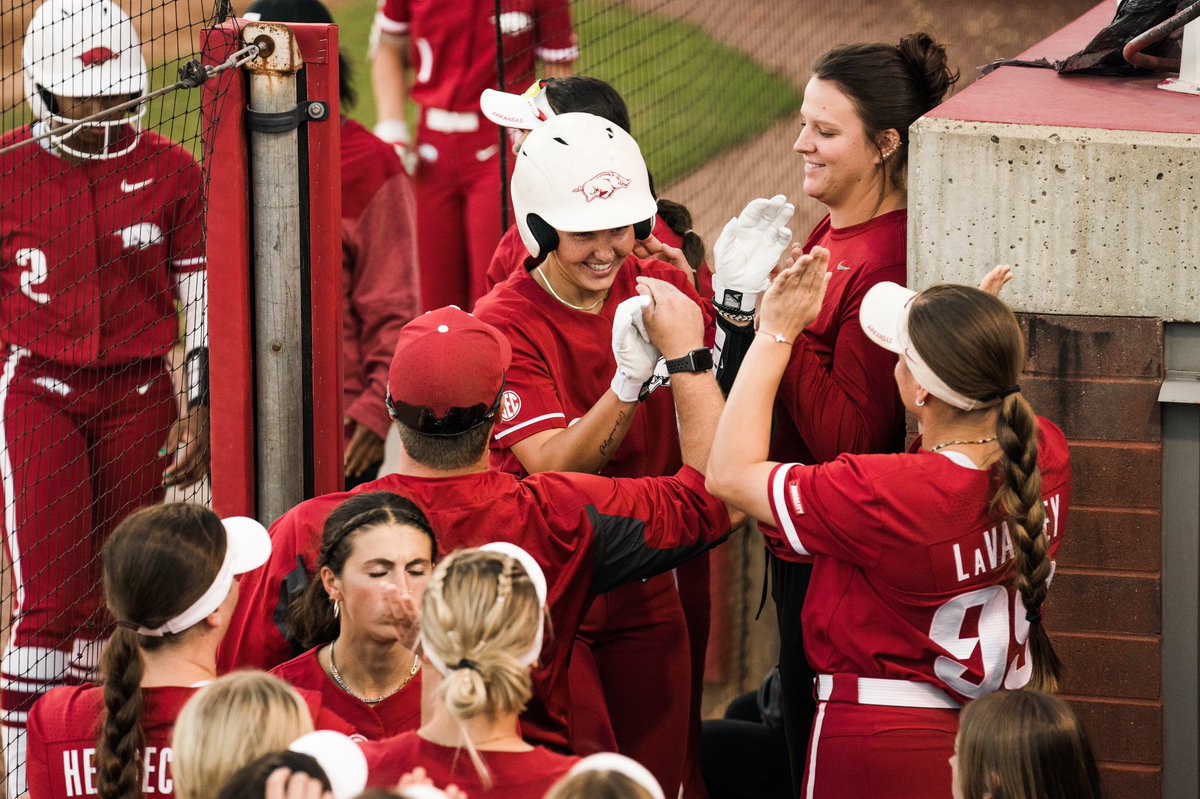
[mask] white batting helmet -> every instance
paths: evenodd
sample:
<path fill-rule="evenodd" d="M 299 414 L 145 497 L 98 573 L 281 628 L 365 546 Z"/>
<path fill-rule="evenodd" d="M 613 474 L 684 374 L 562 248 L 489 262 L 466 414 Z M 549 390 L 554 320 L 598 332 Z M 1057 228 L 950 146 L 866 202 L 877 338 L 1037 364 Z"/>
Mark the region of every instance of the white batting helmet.
<path fill-rule="evenodd" d="M 637 144 L 629 134 L 612 122 L 590 114 L 568 113 L 554 116 L 529 134 L 518 154 L 511 185 L 511 192 L 517 225 L 523 241 L 533 258 L 539 261 L 558 246 L 557 231 L 582 232 L 612 229 L 633 224 L 636 238 L 645 239 L 652 230 L 658 203 L 651 191 L 646 166 Z"/>
<path fill-rule="evenodd" d="M 140 41 L 129 16 L 111 0 L 46 0 L 35 13 L 24 38 L 23 59 L 26 98 L 35 116 L 55 127 L 72 122 L 57 107 L 55 98 L 135 97 L 145 94 L 148 88 L 147 67 L 141 51 Z M 136 145 L 144 105 L 122 118 L 88 123 L 81 126 L 105 130 L 107 143 L 100 153 L 78 151 L 65 143 L 75 131 L 52 138 L 58 148 L 80 158 L 97 159 L 114 158 L 127 152 Z M 111 150 L 111 144 L 122 127 L 132 127 L 134 136 L 118 151 Z"/>

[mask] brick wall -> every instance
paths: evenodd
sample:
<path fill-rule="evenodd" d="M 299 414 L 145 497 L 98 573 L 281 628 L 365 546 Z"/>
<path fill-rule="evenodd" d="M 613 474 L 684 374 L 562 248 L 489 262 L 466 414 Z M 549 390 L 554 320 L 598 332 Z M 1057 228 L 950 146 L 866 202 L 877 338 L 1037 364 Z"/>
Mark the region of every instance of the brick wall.
<path fill-rule="evenodd" d="M 1164 375 L 1163 327 L 1159 319 L 1019 314 L 1030 352 L 1021 388 L 1038 413 L 1057 423 L 1070 439 L 1073 471 L 1072 512 L 1047 607 L 1047 625 L 1067 671 L 1062 693 L 1070 700 L 1090 734 L 1103 775 L 1107 798 L 1140 799 L 1162 796 L 1161 579 L 1162 429 L 1157 394 Z"/>

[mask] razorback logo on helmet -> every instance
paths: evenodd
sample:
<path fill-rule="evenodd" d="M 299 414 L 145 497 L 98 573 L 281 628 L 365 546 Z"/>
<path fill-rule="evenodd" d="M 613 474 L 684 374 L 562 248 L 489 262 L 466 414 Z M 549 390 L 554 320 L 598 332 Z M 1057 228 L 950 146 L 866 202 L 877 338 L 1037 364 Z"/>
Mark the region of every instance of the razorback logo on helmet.
<path fill-rule="evenodd" d="M 501 400 L 501 418 L 502 422 L 509 422 L 516 418 L 521 409 L 522 402 L 518 394 L 511 390 L 505 390 L 502 395 Z"/>
<path fill-rule="evenodd" d="M 116 231 L 115 235 L 121 238 L 123 248 L 129 250 L 133 249 L 143 250 L 162 243 L 163 237 L 161 229 L 157 224 L 143 222 Z"/>
<path fill-rule="evenodd" d="M 630 185 L 630 180 L 615 172 L 610 170 L 599 173 L 572 190 L 583 194 L 586 202 L 590 202 L 595 199 L 606 199 L 612 196 L 618 190 L 626 188 Z"/>
<path fill-rule="evenodd" d="M 107 47 L 95 47 L 84 52 L 77 57 L 85 67 L 89 67 L 105 63 L 118 58 L 118 54 Z"/>

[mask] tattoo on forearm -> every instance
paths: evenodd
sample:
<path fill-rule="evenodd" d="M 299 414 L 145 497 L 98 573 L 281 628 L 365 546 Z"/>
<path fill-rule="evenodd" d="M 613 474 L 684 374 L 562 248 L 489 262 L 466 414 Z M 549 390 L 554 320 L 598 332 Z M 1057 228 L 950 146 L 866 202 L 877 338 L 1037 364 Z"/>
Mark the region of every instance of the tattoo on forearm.
<path fill-rule="evenodd" d="M 617 432 L 621 428 L 626 417 L 626 412 L 622 410 L 618 414 L 613 428 L 609 435 L 600 445 L 599 452 L 602 456 L 608 457 L 611 451 L 615 449 L 616 445 Z"/>

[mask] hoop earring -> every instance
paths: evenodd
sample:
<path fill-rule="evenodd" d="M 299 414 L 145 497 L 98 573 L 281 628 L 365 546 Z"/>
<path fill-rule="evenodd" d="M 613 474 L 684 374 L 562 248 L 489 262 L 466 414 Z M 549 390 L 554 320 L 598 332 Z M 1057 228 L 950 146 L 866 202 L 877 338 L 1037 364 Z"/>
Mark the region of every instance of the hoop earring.
<path fill-rule="evenodd" d="M 332 600 L 333 612 L 333 617 L 336 619 L 340 616 L 340 604 L 337 599 Z"/>
<path fill-rule="evenodd" d="M 914 404 L 918 407 L 924 407 L 926 404 L 926 402 L 920 400 L 914 399 Z M 335 617 L 336 615 L 336 602 L 335 604 Z"/>

